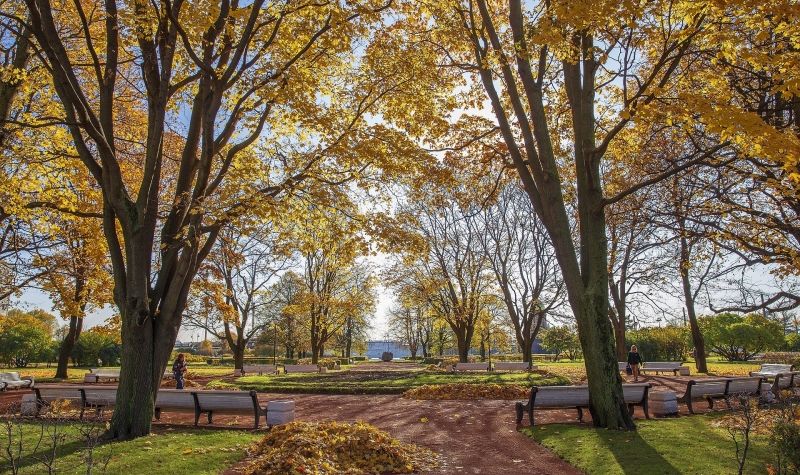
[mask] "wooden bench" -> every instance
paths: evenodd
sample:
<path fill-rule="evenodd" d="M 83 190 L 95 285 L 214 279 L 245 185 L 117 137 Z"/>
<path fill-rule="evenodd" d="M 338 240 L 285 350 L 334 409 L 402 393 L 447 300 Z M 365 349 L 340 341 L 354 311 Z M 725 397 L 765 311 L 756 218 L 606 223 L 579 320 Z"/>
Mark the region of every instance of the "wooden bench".
<path fill-rule="evenodd" d="M 618 362 L 618 371 L 621 372 L 626 372 L 626 367 L 627 369 L 628 363 L 623 361 L 622 362 Z"/>
<path fill-rule="evenodd" d="M 243 365 L 241 372 L 242 375 L 250 375 L 277 374 L 278 372 L 278 367 L 275 365 L 257 364 L 255 365 Z"/>
<path fill-rule="evenodd" d="M 527 412 L 530 424 L 534 426 L 534 408 L 543 409 L 575 408 L 578 413 L 578 420 L 583 421 L 583 410 L 589 407 L 590 403 L 589 390 L 587 384 L 577 386 L 552 386 L 532 387 L 530 397 L 527 403 L 517 402 L 515 406 L 517 424 L 521 423 L 524 413 Z M 632 416 L 635 406 L 642 407 L 646 418 L 649 419 L 648 396 L 651 384 L 649 383 L 622 384 L 624 400 Z"/>
<path fill-rule="evenodd" d="M 100 414 L 105 408 L 112 408 L 115 406 L 117 391 L 117 386 L 93 386 L 91 387 L 84 387 L 82 388 L 84 395 L 84 406 L 87 408 L 95 408 L 96 414 Z"/>
<path fill-rule="evenodd" d="M 655 374 L 662 373 L 672 372 L 676 377 L 683 367 L 683 362 L 644 362 L 639 369 L 640 373 L 644 374 L 648 372 L 657 373 Z"/>
<path fill-rule="evenodd" d="M 780 373 L 775 375 L 772 386 L 772 391 L 776 398 L 781 398 L 781 390 L 791 390 L 795 387 L 800 386 L 800 371 L 792 371 L 794 372 Z"/>
<path fill-rule="evenodd" d="M 297 364 L 293 365 L 284 365 L 284 373 L 317 373 L 321 371 L 318 365 L 310 364 Z"/>
<path fill-rule="evenodd" d="M 195 417 L 194 425 L 198 425 L 201 415 L 205 413 L 209 424 L 213 423 L 213 413 L 236 414 L 252 414 L 254 418 L 254 426 L 258 429 L 261 416 L 267 412 L 259 406 L 256 392 L 203 390 L 194 391 L 171 389 L 163 389 L 158 392 L 155 407 L 155 418 L 160 421 L 162 412 L 168 411 L 193 413 Z"/>
<path fill-rule="evenodd" d="M 21 377 L 18 372 L 5 372 L 0 374 L 0 391 L 4 391 L 10 389 L 32 388 L 34 385 L 34 378 L 29 376 Z"/>
<path fill-rule="evenodd" d="M 793 365 L 789 364 L 762 364 L 759 371 L 751 372 L 748 374 L 751 376 L 758 376 L 768 378 L 770 379 L 773 378 L 779 374 L 786 373 L 791 373 L 793 370 Z"/>
<path fill-rule="evenodd" d="M 743 394 L 755 396 L 760 396 L 761 392 L 761 384 L 764 378 L 758 377 L 744 377 L 742 378 L 724 378 L 691 380 L 687 383 L 687 387 L 684 395 L 678 398 L 678 401 L 686 404 L 690 413 L 694 414 L 692 403 L 695 400 L 705 399 L 708 403 L 709 409 L 713 409 L 714 401 L 720 399 L 724 399 L 729 409 L 730 407 L 729 398 L 734 395 Z"/>
<path fill-rule="evenodd" d="M 266 415 L 266 408 L 262 409 L 259 405 L 256 391 L 227 391 L 205 390 L 203 391 L 192 391 L 195 401 L 195 425 L 197 425 L 201 414 L 205 413 L 209 424 L 212 424 L 212 417 L 214 413 L 235 414 L 252 414 L 254 418 L 254 428 L 258 428 L 261 415 Z"/>
<path fill-rule="evenodd" d="M 495 362 L 494 365 L 493 370 L 498 371 L 530 371 L 538 369 L 536 366 L 525 362 Z"/>
<path fill-rule="evenodd" d="M 120 377 L 120 368 L 91 368 L 89 373 L 86 373 L 84 377 L 84 383 L 97 383 L 103 381 L 118 381 Z"/>
<path fill-rule="evenodd" d="M 82 387 L 74 385 L 46 385 L 44 386 L 38 386 L 33 388 L 36 400 L 36 404 L 35 415 L 38 416 L 44 407 L 49 407 L 54 401 L 67 401 L 78 406 L 80 410 L 80 417 L 82 420 L 86 406 L 84 389 Z"/>
<path fill-rule="evenodd" d="M 453 367 L 453 371 L 489 371 L 489 363 L 466 363 L 458 362 Z"/>

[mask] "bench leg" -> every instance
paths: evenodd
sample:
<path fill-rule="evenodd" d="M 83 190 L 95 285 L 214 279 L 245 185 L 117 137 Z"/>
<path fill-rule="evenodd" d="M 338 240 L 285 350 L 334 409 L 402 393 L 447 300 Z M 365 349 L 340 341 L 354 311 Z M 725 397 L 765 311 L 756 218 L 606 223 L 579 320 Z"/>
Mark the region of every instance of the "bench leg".
<path fill-rule="evenodd" d="M 521 402 L 517 402 L 515 405 L 516 420 L 516 424 L 520 424 L 522 420 L 523 416 L 524 406 Z"/>
<path fill-rule="evenodd" d="M 213 411 L 208 411 L 207 416 L 207 418 L 208 424 L 212 424 L 212 421 Z"/>
<path fill-rule="evenodd" d="M 695 414 L 693 410 L 692 402 L 693 401 L 689 398 L 686 403 L 687 405 L 688 411 L 689 409 L 690 414 Z"/>
<path fill-rule="evenodd" d="M 579 422 L 583 422 L 583 410 L 581 407 L 577 407 L 578 419 Z"/>
<path fill-rule="evenodd" d="M 159 420 L 160 422 L 161 412 L 161 408 L 155 408 L 155 412 L 154 413 L 156 420 Z"/>
<path fill-rule="evenodd" d="M 714 405 L 714 403 L 713 398 L 709 398 L 711 397 L 707 398 L 708 406 L 710 410 L 713 409 Z"/>
<path fill-rule="evenodd" d="M 646 419 L 650 419 L 649 412 L 648 402 L 646 398 L 642 405 L 643 411 L 645 415 Z"/>
<path fill-rule="evenodd" d="M 259 428 L 259 424 L 260 414 L 256 412 L 254 424 L 254 428 L 257 429 Z"/>
<path fill-rule="evenodd" d="M 201 413 L 198 407 L 195 410 L 195 420 L 194 425 L 197 426 L 199 422 L 199 420 Z"/>
<path fill-rule="evenodd" d="M 533 427 L 535 422 L 534 419 L 533 405 L 531 404 L 528 408 L 528 413 L 530 426 Z"/>

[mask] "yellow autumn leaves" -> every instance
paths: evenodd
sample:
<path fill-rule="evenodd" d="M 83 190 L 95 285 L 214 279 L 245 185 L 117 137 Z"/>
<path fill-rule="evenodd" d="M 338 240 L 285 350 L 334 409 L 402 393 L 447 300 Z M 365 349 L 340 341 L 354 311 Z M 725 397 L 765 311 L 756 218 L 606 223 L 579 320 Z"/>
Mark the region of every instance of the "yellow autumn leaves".
<path fill-rule="evenodd" d="M 402 443 L 385 432 L 363 422 L 350 423 L 332 422 L 315 423 L 294 422 L 281 426 L 273 427 L 269 434 L 251 446 L 249 452 L 252 460 L 243 471 L 246 475 L 291 474 L 337 475 L 345 473 L 355 475 L 390 473 L 410 473 L 433 469 L 437 464 L 437 455 L 431 451 L 411 444 Z"/>

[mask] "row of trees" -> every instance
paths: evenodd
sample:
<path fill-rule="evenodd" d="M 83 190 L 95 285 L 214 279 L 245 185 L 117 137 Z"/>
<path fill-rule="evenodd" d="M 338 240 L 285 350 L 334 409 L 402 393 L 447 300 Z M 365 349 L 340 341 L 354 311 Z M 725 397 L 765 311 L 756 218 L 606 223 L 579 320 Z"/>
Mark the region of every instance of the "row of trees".
<path fill-rule="evenodd" d="M 786 71 L 797 70 L 797 6 L 780 0 L 726 3 L 665 0 L 644 3 L 555 1 L 526 3 L 515 0 L 304 2 L 156 2 L 5 0 L 2 11 L 3 66 L 0 78 L 0 150 L 3 168 L 0 253 L 4 296 L 45 276 L 32 264 L 58 246 L 88 248 L 80 239 L 93 238 L 110 263 L 113 301 L 121 314 L 122 371 L 110 436 L 127 439 L 149 433 L 155 395 L 199 276 L 226 231 L 273 225 L 284 230 L 340 207 L 341 197 L 357 190 L 378 206 L 367 220 L 360 206 L 343 206 L 346 215 L 386 245 L 411 244 L 394 279 L 418 291 L 454 333 L 462 355 L 487 311 L 514 308 L 523 340 L 548 304 L 505 295 L 494 303 L 486 295 L 494 268 L 490 243 L 465 218 L 479 212 L 474 191 L 490 189 L 494 173 L 507 172 L 498 182 L 515 182 L 546 234 L 568 306 L 576 321 L 588 375 L 593 423 L 609 428 L 632 428 L 616 370 L 620 339 L 638 299 L 651 295 L 644 278 L 624 266 L 650 263 L 648 246 L 637 253 L 618 243 L 665 240 L 663 223 L 680 250 L 677 266 L 694 344 L 703 354 L 702 334 L 693 306 L 729 259 L 738 259 L 742 268 L 769 265 L 781 285 L 768 295 L 753 291 L 743 278 L 737 308 L 790 308 L 800 303 L 792 283 L 797 274 L 800 125 L 796 82 Z M 346 252 L 320 240 L 323 246 L 295 246 L 305 260 L 311 351 L 317 355 L 334 333 L 323 328 L 330 315 L 331 280 L 309 276 Z M 409 204 L 412 228 L 425 245 L 405 233 L 403 216 L 386 218 L 388 187 L 397 182 L 447 199 Z M 95 282 L 82 264 L 58 299 L 72 303 L 76 337 Z M 452 187 L 446 174 L 418 170 L 427 164 L 467 173 L 473 180 Z M 219 299 L 244 318 L 228 289 Z M 312 225 L 305 234 L 308 241 L 319 239 Z M 224 331 L 239 345 L 239 332 Z M 315 256 L 313 247 L 334 253 Z M 502 263 L 505 246 L 494 256 Z"/>

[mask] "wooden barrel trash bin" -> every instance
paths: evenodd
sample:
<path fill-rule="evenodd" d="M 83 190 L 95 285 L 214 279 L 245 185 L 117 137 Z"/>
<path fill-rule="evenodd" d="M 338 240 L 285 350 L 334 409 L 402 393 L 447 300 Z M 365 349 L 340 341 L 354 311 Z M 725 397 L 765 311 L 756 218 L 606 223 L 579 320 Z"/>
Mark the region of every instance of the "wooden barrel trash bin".
<path fill-rule="evenodd" d="M 294 410 L 295 404 L 293 400 L 275 400 L 273 401 L 269 401 L 267 407 L 267 425 L 270 426 L 284 424 L 294 421 Z"/>
<path fill-rule="evenodd" d="M 656 416 L 659 417 L 674 415 L 678 415 L 678 406 L 676 393 L 673 391 L 653 391 L 649 393 L 648 402 L 648 406 L 651 413 Z"/>

